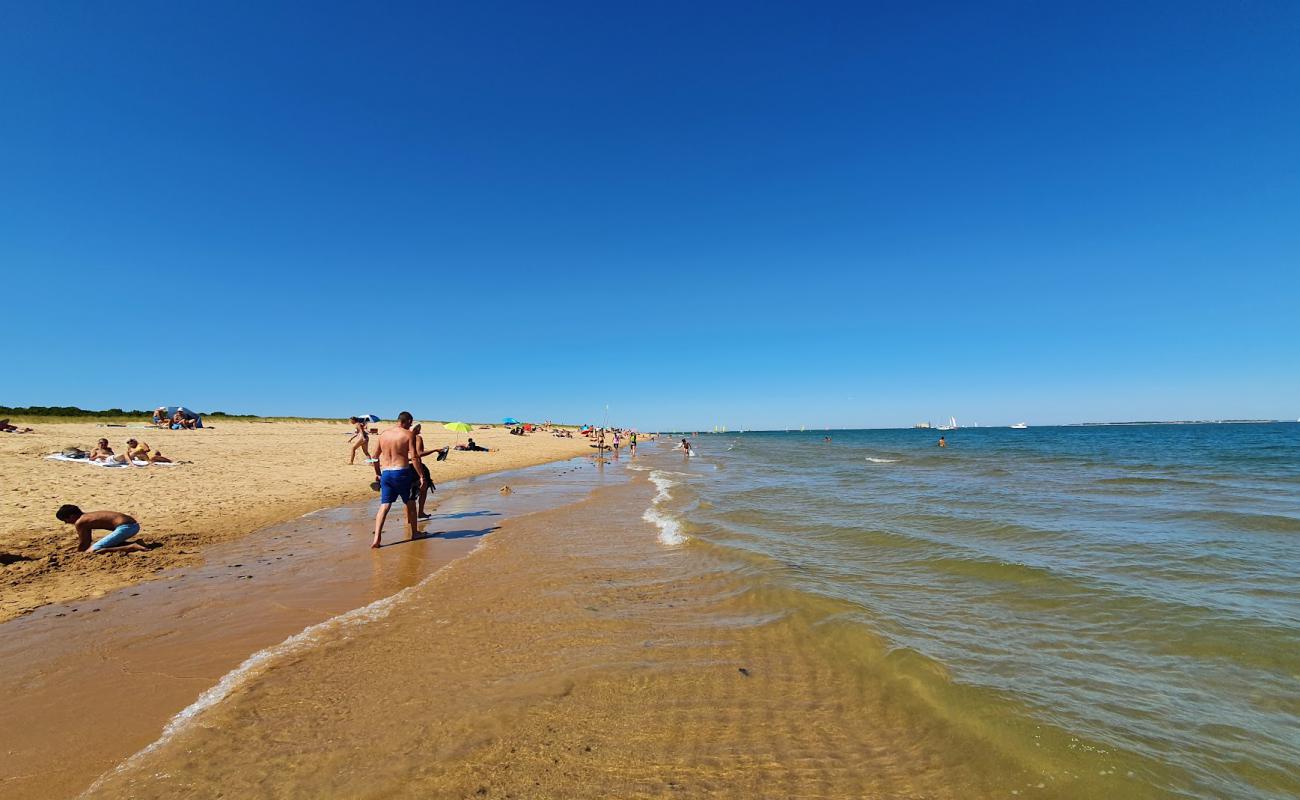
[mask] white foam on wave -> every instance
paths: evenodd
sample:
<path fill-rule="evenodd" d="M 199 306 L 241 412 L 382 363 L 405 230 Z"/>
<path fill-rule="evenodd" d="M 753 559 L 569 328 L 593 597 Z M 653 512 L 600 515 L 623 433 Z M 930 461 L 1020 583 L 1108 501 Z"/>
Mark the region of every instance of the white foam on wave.
<path fill-rule="evenodd" d="M 648 477 L 656 487 L 657 492 L 650 505 L 642 515 L 643 519 L 659 528 L 658 540 L 663 544 L 670 546 L 682 545 L 687 538 L 682 534 L 680 520 L 662 511 L 658 506 L 672 498 L 670 488 L 678 484 L 663 471 L 653 469 Z"/>
<path fill-rule="evenodd" d="M 867 457 L 866 460 L 870 462 L 877 463 L 896 463 L 899 459 L 887 459 L 871 457 Z"/>
<path fill-rule="evenodd" d="M 322 642 L 326 636 L 387 617 L 400 600 L 436 575 L 439 569 L 418 584 L 406 588 L 392 595 L 308 627 L 278 644 L 257 651 L 237 667 L 224 675 L 218 683 L 201 694 L 194 702 L 171 718 L 159 738 L 134 754 L 95 781 L 78 797 L 85 797 L 95 792 L 108 779 L 134 766 L 183 730 L 205 711 L 215 706 L 253 678 L 264 673 L 269 666 L 283 657 L 302 653 Z"/>
<path fill-rule="evenodd" d="M 670 488 L 677 483 L 666 476 L 668 475 L 660 470 L 655 470 L 650 473 L 649 479 L 656 487 L 658 491 L 652 502 L 658 504 L 671 498 Z"/>

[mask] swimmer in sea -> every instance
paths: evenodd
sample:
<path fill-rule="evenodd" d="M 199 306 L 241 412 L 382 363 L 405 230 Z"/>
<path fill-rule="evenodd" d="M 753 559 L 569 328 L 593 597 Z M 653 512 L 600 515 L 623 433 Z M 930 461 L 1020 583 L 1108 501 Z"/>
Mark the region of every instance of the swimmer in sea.
<path fill-rule="evenodd" d="M 946 448 L 946 441 L 944 436 L 941 436 L 938 442 L 938 447 L 942 448 Z"/>

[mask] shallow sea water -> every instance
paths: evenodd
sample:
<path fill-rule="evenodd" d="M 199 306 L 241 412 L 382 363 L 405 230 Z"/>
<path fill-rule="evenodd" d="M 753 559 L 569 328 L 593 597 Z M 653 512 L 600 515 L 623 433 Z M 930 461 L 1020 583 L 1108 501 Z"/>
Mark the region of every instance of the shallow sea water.
<path fill-rule="evenodd" d="M 96 785 L 94 796 L 205 796 L 215 789 L 268 796 L 763 797 L 1294 797 L 1300 794 L 1300 424 L 959 430 L 940 451 L 933 431 L 875 431 L 725 435 L 697 437 L 695 458 L 655 447 L 590 472 L 590 495 L 561 508 L 512 519 L 479 550 L 366 617 L 268 667 L 171 731 L 163 742 Z"/>
<path fill-rule="evenodd" d="M 841 621 L 872 631 L 915 678 L 933 711 L 1063 782 L 1111 784 L 1187 797 L 1297 797 L 1300 793 L 1300 424 L 1209 424 L 962 430 L 946 433 L 948 448 L 937 448 L 938 432 L 906 430 L 702 436 L 700 457 L 682 462 L 691 499 L 683 506 L 687 535 L 711 546 L 761 559 L 792 589 L 849 603 Z"/>

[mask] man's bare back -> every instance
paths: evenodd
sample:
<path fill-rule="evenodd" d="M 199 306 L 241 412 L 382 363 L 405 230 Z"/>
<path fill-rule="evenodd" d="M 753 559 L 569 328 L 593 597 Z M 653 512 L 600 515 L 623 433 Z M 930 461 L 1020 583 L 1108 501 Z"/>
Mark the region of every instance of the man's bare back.
<path fill-rule="evenodd" d="M 375 533 L 371 548 L 381 547 L 383 525 L 392 503 L 398 499 L 404 502 L 411 540 L 417 538 L 417 510 L 418 494 L 427 485 L 416 437 L 412 429 L 413 419 L 409 412 L 403 411 L 398 416 L 398 425 L 384 431 L 378 438 L 376 447 L 374 469 L 379 480 L 380 506 L 376 516 Z"/>
<path fill-rule="evenodd" d="M 374 456 L 378 459 L 376 463 L 376 472 L 391 469 L 402 469 L 411 465 L 415 443 L 414 436 L 411 430 L 398 426 L 394 426 L 382 432 L 378 439 L 377 451 Z"/>
<path fill-rule="evenodd" d="M 79 531 L 84 527 L 87 531 L 100 529 L 111 530 L 122 525 L 138 524 L 134 518 L 124 513 L 113 511 L 95 511 L 91 512 L 84 512 L 81 516 L 76 527 Z"/>

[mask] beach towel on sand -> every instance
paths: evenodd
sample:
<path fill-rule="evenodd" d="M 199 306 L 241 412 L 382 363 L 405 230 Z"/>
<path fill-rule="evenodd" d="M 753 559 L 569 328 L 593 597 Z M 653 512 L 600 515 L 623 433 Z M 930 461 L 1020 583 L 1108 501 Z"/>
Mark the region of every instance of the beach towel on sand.
<path fill-rule="evenodd" d="M 91 461 L 85 458 L 75 458 L 67 456 L 61 453 L 57 453 L 44 457 L 48 460 L 62 461 L 76 463 L 88 464 L 101 467 L 126 467 L 130 465 L 123 463 L 111 462 Z M 162 462 L 151 464 L 147 461 L 136 460 L 132 461 L 135 466 L 177 466 L 180 464 L 173 462 Z"/>

